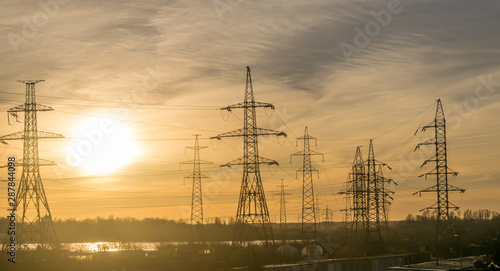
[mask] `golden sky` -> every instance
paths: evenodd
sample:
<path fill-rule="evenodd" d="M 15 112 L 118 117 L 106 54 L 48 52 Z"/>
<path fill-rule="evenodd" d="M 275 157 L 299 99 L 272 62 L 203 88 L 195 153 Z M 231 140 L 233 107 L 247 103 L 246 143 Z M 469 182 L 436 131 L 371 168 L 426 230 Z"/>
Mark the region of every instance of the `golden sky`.
<path fill-rule="evenodd" d="M 347 178 L 356 147 L 361 145 L 366 159 L 369 138 L 374 138 L 376 157 L 393 168 L 384 174 L 396 181 L 394 201 L 390 208 L 390 219 L 400 219 L 434 203 L 435 195 L 413 196 L 414 192 L 433 185 L 436 180 L 416 178 L 433 167 L 418 168 L 430 150 L 413 151 L 416 144 L 433 136 L 431 132 L 414 134 L 418 127 L 432 122 L 436 99 L 441 97 L 448 121 L 449 167 L 461 173 L 449 183 L 468 190 L 465 194 L 451 194 L 451 201 L 462 208 L 500 210 L 498 170 L 500 95 L 499 36 L 494 34 L 500 30 L 499 3 L 495 1 L 312 1 L 166 1 L 158 0 L 114 1 L 44 0 L 38 2 L 6 0 L 2 2 L 0 25 L 0 111 L 6 112 L 0 120 L 1 135 L 23 130 L 23 123 L 8 124 L 6 110 L 24 102 L 25 86 L 15 80 L 46 79 L 36 85 L 37 101 L 56 110 L 38 114 L 38 129 L 64 134 L 65 140 L 39 140 L 40 157 L 55 161 L 59 165 L 40 169 L 53 217 L 57 218 L 110 216 L 189 218 L 191 184 L 183 178 L 191 173 L 192 167 L 178 163 L 192 159 L 192 151 L 184 148 L 194 143 L 193 134 L 201 134 L 200 144 L 209 146 L 201 152 L 202 159 L 213 161 L 214 165 L 203 166 L 203 173 L 211 177 L 203 182 L 205 217 L 230 217 L 235 215 L 241 178 L 241 168 L 219 168 L 223 164 L 242 155 L 242 139 L 209 140 L 212 136 L 242 127 L 243 111 L 221 112 L 218 108 L 244 101 L 246 65 L 251 67 L 256 101 L 274 103 L 276 111 L 259 109 L 258 126 L 287 132 L 288 139 L 260 138 L 260 155 L 279 161 L 280 167 L 261 166 L 262 177 L 272 219 L 279 217 L 278 197 L 272 195 L 283 178 L 288 190 L 288 221 L 297 221 L 301 202 L 301 179 L 295 179 L 295 172 L 300 166 L 299 158 L 290 164 L 289 155 L 297 151 L 295 142 L 307 125 L 311 135 L 319 138 L 315 150 L 324 153 L 325 160 L 315 157 L 314 166 L 321 171 L 314 187 L 321 209 L 331 208 L 335 221 L 342 221 L 343 196 L 337 195 Z M 22 156 L 22 141 L 0 147 L 0 159 L 6 160 L 9 155 Z M 88 142 L 92 148 L 79 157 L 87 161 L 79 163 L 67 153 Z M 0 210 L 7 212 L 6 184 L 0 183 Z M 8 173 L 0 171 L 0 178 L 6 179 Z"/>

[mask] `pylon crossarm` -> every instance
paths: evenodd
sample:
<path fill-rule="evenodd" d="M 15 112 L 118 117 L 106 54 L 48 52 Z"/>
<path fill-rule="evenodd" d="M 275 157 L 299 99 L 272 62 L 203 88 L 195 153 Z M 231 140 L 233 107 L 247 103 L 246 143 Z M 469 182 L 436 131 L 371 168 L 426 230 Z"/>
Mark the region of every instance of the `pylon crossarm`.
<path fill-rule="evenodd" d="M 433 139 L 430 139 L 426 141 L 420 143 L 416 145 L 415 149 L 413 150 L 415 151 L 419 149 L 421 147 L 419 146 L 426 145 L 436 144 L 436 142 L 435 138 L 431 138 Z"/>
<path fill-rule="evenodd" d="M 211 137 L 211 139 L 216 139 L 220 140 L 223 137 L 230 137 L 251 136 L 269 136 L 273 135 L 278 136 L 287 136 L 286 133 L 278 131 L 267 129 L 260 128 L 256 128 L 253 133 L 249 133 L 247 130 L 246 134 L 244 129 L 241 128 L 236 130 L 220 134 L 214 137 Z"/>
<path fill-rule="evenodd" d="M 318 172 L 320 171 L 315 168 L 311 166 L 310 168 L 306 168 L 302 167 L 297 170 L 297 172 L 305 172 L 303 171 L 310 172 L 308 171 L 314 172 Z"/>
<path fill-rule="evenodd" d="M 5 145 L 9 144 L 4 140 L 13 140 L 24 139 L 24 131 L 20 131 L 20 132 L 13 133 L 8 135 L 1 136 L 0 138 L 0 142 Z"/>
<path fill-rule="evenodd" d="M 15 80 L 18 82 L 26 84 L 35 84 L 40 82 L 44 82 L 46 80 L 42 79 L 36 79 L 34 80 Z"/>
<path fill-rule="evenodd" d="M 450 202 L 447 204 L 449 204 L 449 208 L 454 210 L 458 210 L 461 208 L 459 207 L 454 204 Z"/>
<path fill-rule="evenodd" d="M 250 108 L 252 107 L 257 108 L 255 107 L 269 108 L 274 109 L 274 107 L 273 105 L 269 103 L 257 102 L 248 102 L 244 103 L 239 103 L 222 108 L 220 109 L 230 111 L 233 109 L 246 108 Z"/>
<path fill-rule="evenodd" d="M 279 165 L 279 163 L 277 161 L 263 157 L 259 157 L 258 162 L 260 164 L 275 165 Z"/>
<path fill-rule="evenodd" d="M 209 147 L 205 146 L 189 146 L 184 148 L 187 148 L 185 149 L 199 150 L 204 149 Z"/>
<path fill-rule="evenodd" d="M 437 159 L 430 158 L 430 159 L 425 160 L 420 167 L 421 168 L 427 164 L 427 163 L 432 162 L 436 162 Z"/>
<path fill-rule="evenodd" d="M 459 173 L 453 170 L 448 167 L 447 168 L 447 172 L 448 170 L 447 174 L 450 174 L 454 176 L 457 176 Z"/>
<path fill-rule="evenodd" d="M 375 160 L 376 164 L 377 162 L 379 166 L 380 165 L 386 167 L 390 170 L 392 170 L 392 168 L 386 163 L 382 162 L 378 160 Z"/>
<path fill-rule="evenodd" d="M 299 151 L 290 155 L 290 160 L 292 157 L 293 156 L 303 156 L 305 155 L 305 151 L 304 150 L 300 150 L 302 151 Z"/>
<path fill-rule="evenodd" d="M 213 164 L 213 162 L 211 161 L 202 160 L 200 159 L 199 161 L 191 160 L 186 161 L 179 163 L 182 164 L 193 164 L 197 163 L 202 164 Z"/>
<path fill-rule="evenodd" d="M 39 162 L 35 165 L 42 166 L 53 166 L 57 165 L 56 163 L 52 161 L 39 158 L 38 161 Z M 15 164 L 17 167 L 30 166 L 35 164 L 30 164 L 22 158 L 16 160 Z M 4 168 L 8 166 L 6 165 L 2 166 L 0 166 L 0 168 Z"/>
<path fill-rule="evenodd" d="M 241 158 L 238 158 L 225 164 L 221 165 L 221 167 L 230 167 L 234 165 L 244 165 L 244 157 L 239 157 Z"/>
<path fill-rule="evenodd" d="M 426 192 L 433 192 L 437 191 L 437 185 L 434 185 L 434 186 L 427 188 L 423 190 L 418 191 L 412 194 L 414 195 L 419 194 L 420 197 L 421 195 L 421 193 Z"/>
<path fill-rule="evenodd" d="M 209 178 L 211 177 L 201 174 L 198 176 L 190 175 L 183 178 L 187 179 L 191 179 L 195 177 L 198 178 Z"/>
<path fill-rule="evenodd" d="M 434 203 L 434 204 L 428 207 L 424 208 L 418 211 L 421 212 L 425 210 L 427 210 L 438 209 L 437 204 L 438 203 Z"/>
<path fill-rule="evenodd" d="M 7 112 L 9 113 L 22 112 L 33 110 L 31 111 L 52 111 L 55 110 L 51 107 L 44 105 L 40 104 L 36 104 L 34 110 L 29 107 L 28 108 L 25 103 L 21 105 L 10 108 Z"/>
<path fill-rule="evenodd" d="M 256 133 L 251 135 L 262 136 L 269 136 L 273 135 L 278 136 L 282 136 L 287 137 L 287 135 L 285 132 L 277 131 L 269 129 L 260 128 L 256 128 Z"/>
<path fill-rule="evenodd" d="M 393 183 L 396 185 L 398 184 L 393 180 L 394 179 L 383 177 L 379 177 L 379 179 L 380 181 L 388 184 Z"/>
<path fill-rule="evenodd" d="M 322 153 L 320 153 L 316 151 L 310 150 L 309 154 L 312 155 L 320 155 L 324 157 L 324 154 Z"/>
<path fill-rule="evenodd" d="M 216 139 L 221 140 L 222 137 L 237 137 L 242 136 L 244 135 L 244 131 L 243 128 L 238 129 L 233 131 L 223 133 L 218 135 L 214 137 L 209 138 L 211 139 Z"/>
<path fill-rule="evenodd" d="M 467 190 L 465 189 L 459 188 L 455 186 L 449 185 L 448 186 L 448 191 L 456 191 L 462 193 L 463 193 Z"/>
<path fill-rule="evenodd" d="M 434 128 L 436 127 L 435 122 L 435 120 L 433 121 L 427 125 L 422 127 L 421 130 L 423 132 L 424 132 L 429 128 Z"/>
<path fill-rule="evenodd" d="M 313 155 L 320 155 L 324 157 L 324 154 L 322 153 L 320 153 L 316 151 L 311 150 L 308 152 L 307 152 L 303 150 L 302 150 L 300 151 L 299 151 L 290 155 L 290 159 L 292 156 L 296 156 Z"/>
<path fill-rule="evenodd" d="M 24 134 L 25 135 L 24 131 L 20 131 L 15 133 L 3 136 L 0 137 L 0 143 L 1 143 L 5 145 L 9 144 L 5 141 L 10 140 L 24 140 L 25 138 Z M 37 134 L 36 138 L 38 139 L 45 138 L 63 138 L 65 137 L 59 134 L 48 132 L 38 131 Z"/>
<path fill-rule="evenodd" d="M 241 157 L 220 166 L 223 167 L 230 167 L 236 165 L 243 165 L 245 164 L 244 157 Z M 279 163 L 277 161 L 270 159 L 262 157 L 258 157 L 258 161 L 255 163 L 260 164 L 275 165 L 279 165 Z"/>

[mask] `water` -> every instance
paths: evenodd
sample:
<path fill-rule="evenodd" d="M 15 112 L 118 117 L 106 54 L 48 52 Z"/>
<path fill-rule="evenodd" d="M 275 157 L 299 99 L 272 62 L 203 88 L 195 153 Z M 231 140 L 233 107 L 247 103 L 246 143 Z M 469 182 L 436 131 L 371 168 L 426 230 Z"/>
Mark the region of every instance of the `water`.
<path fill-rule="evenodd" d="M 150 251 L 158 251 L 162 247 L 172 246 L 170 247 L 187 245 L 189 242 L 81 242 L 77 243 L 61 243 L 60 245 L 62 250 L 73 252 L 89 253 L 102 252 L 125 251 L 135 250 Z M 222 244 L 226 245 L 230 245 L 233 243 L 230 241 L 223 241 L 221 242 L 205 242 L 206 245 L 218 245 Z M 36 250 L 37 244 L 22 244 L 24 249 L 32 251 Z M 253 245 L 261 245 L 265 243 L 262 241 L 251 241 L 243 245 L 247 245 L 249 243 Z M 203 244 L 200 242 L 195 242 L 195 244 Z"/>

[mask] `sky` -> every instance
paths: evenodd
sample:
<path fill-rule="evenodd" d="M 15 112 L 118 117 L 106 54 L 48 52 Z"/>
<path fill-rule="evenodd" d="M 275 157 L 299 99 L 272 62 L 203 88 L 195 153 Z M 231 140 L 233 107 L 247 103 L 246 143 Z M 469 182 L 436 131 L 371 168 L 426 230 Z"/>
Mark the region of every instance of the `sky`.
<path fill-rule="evenodd" d="M 414 152 L 416 144 L 433 137 L 432 131 L 414 133 L 433 120 L 437 98 L 442 100 L 447 119 L 448 165 L 460 175 L 450 178 L 450 185 L 466 189 L 464 194 L 452 193 L 449 200 L 462 209 L 486 209 L 500 211 L 498 170 L 500 96 L 500 35 L 499 1 L 379 1 L 320 0 L 316 1 L 164 1 L 160 0 L 110 1 L 52 0 L 28 1 L 2 1 L 0 27 L 0 112 L 1 135 L 23 130 L 23 115 L 17 121 L 6 110 L 24 102 L 25 86 L 15 80 L 45 79 L 36 85 L 37 102 L 52 107 L 55 111 L 38 113 L 38 129 L 61 134 L 66 138 L 39 140 L 40 157 L 56 162 L 57 166 L 41 167 L 43 183 L 53 217 L 58 219 L 104 217 L 164 217 L 174 219 L 189 219 L 192 184 L 184 177 L 192 174 L 192 166 L 179 163 L 193 159 L 193 151 L 185 148 L 194 144 L 194 134 L 200 134 L 201 158 L 214 162 L 202 166 L 202 172 L 211 178 L 203 179 L 204 217 L 235 217 L 242 172 L 240 168 L 219 166 L 242 156 L 242 139 L 209 139 L 217 134 L 242 128 L 243 111 L 226 112 L 218 109 L 244 101 L 246 66 L 251 66 L 254 93 L 257 101 L 272 103 L 276 109 L 258 109 L 257 126 L 287 132 L 288 138 L 259 137 L 259 155 L 278 161 L 280 166 L 261 166 L 262 179 L 272 221 L 279 219 L 279 197 L 275 195 L 282 180 L 286 186 L 288 221 L 297 221 L 300 214 L 302 179 L 294 173 L 301 165 L 301 159 L 288 157 L 302 148 L 295 143 L 306 125 L 318 142 L 311 147 L 325 156 L 313 158 L 313 166 L 320 171 L 314 189 L 323 220 L 326 207 L 332 211 L 334 221 L 343 221 L 345 201 L 340 193 L 348 179 L 356 147 L 361 146 L 366 160 L 369 140 L 373 138 L 376 158 L 392 167 L 383 173 L 398 184 L 388 187 L 395 192 L 389 211 L 389 220 L 400 220 L 436 202 L 436 194 L 412 194 L 435 184 L 435 179 L 417 177 L 433 168 L 419 165 L 433 154 L 430 146 Z M 22 141 L 12 141 L 0 147 L 0 159 L 6 161 L 9 156 L 22 157 Z M 5 181 L 0 185 L 0 209 L 7 214 L 7 190 Z M 0 168 L 0 179 L 7 179 L 7 171 Z"/>

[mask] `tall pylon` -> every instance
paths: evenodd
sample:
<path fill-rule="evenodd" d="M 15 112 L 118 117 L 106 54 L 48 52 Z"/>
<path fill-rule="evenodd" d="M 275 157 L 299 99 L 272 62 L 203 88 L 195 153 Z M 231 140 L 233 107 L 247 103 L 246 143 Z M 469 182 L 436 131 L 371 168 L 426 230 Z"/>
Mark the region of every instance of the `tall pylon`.
<path fill-rule="evenodd" d="M 208 147 L 206 146 L 199 146 L 198 140 L 199 138 L 199 134 L 195 134 L 195 145 L 187 147 L 185 148 L 194 150 L 194 156 L 193 160 L 185 161 L 180 164 L 193 164 L 193 174 L 184 178 L 192 179 L 192 194 L 191 213 L 190 224 L 203 224 L 203 205 L 202 182 L 202 178 L 210 178 L 201 173 L 201 164 L 213 164 L 213 162 L 200 159 L 200 155 L 199 151 Z"/>
<path fill-rule="evenodd" d="M 434 120 L 429 124 L 416 131 L 424 131 L 429 128 L 434 128 L 434 138 L 418 144 L 415 149 L 416 150 L 423 145 L 435 145 L 435 155 L 432 157 L 424 161 L 421 167 L 430 162 L 435 162 L 435 168 L 429 172 L 418 176 L 421 177 L 431 175 L 436 175 L 436 185 L 430 187 L 426 189 L 416 192 L 421 195 L 422 192 L 432 192 L 437 194 L 437 202 L 430 206 L 419 211 L 430 210 L 436 210 L 437 214 L 436 215 L 437 220 L 436 229 L 436 244 L 437 246 L 437 241 L 445 232 L 450 225 L 449 212 L 450 209 L 456 210 L 460 208 L 449 201 L 449 192 L 456 191 L 463 193 L 466 191 L 465 190 L 448 184 L 448 175 L 452 175 L 456 176 L 459 174 L 448 167 L 447 158 L 446 129 L 446 122 L 443 108 L 441 100 L 438 98 L 435 116 Z"/>
<path fill-rule="evenodd" d="M 63 138 L 62 135 L 49 132 L 39 131 L 37 127 L 37 112 L 48 111 L 52 111 L 53 108 L 36 103 L 35 94 L 35 84 L 45 80 L 23 80 L 18 82 L 26 84 L 25 104 L 8 109 L 8 114 L 17 118 L 19 112 L 24 112 L 24 131 L 18 132 L 0 137 L 0 143 L 5 144 L 11 140 L 23 140 L 23 159 L 17 159 L 15 165 L 24 167 L 19 183 L 15 200 L 15 209 L 22 212 L 21 219 L 16 219 L 19 226 L 16 232 L 16 240 L 22 250 L 27 243 L 34 243 L 45 249 L 59 250 L 59 245 L 54 227 L 50 210 L 39 169 L 40 166 L 56 165 L 54 162 L 39 158 L 38 139 L 45 138 Z"/>
<path fill-rule="evenodd" d="M 383 249 L 383 243 L 384 236 L 387 236 L 387 216 L 386 207 L 388 203 L 387 197 L 391 192 L 385 188 L 385 182 L 393 182 L 392 179 L 385 179 L 382 174 L 382 167 L 385 166 L 389 168 L 387 164 L 377 161 L 375 158 L 373 143 L 373 139 L 370 139 L 369 150 L 367 161 L 365 162 L 366 168 L 365 175 L 366 173 L 366 186 L 367 190 L 366 195 L 366 205 L 368 209 L 367 214 L 367 223 L 365 239 L 366 239 L 365 243 L 372 247 L 378 247 Z"/>
<path fill-rule="evenodd" d="M 379 216 L 381 232 L 383 237 L 384 238 L 388 237 L 389 232 L 388 229 L 388 215 L 389 207 L 394 199 L 392 196 L 395 192 L 388 188 L 388 185 L 392 183 L 392 184 L 397 185 L 397 183 L 392 179 L 384 177 L 383 170 L 384 164 L 378 164 L 377 176 L 379 183 L 380 188 L 379 195 L 380 203 L 379 212 L 378 216 Z"/>
<path fill-rule="evenodd" d="M 350 233 L 352 237 L 357 237 L 366 233 L 368 217 L 367 194 L 367 185 L 365 171 L 365 167 L 360 146 L 357 146 L 351 171 L 349 175 L 349 179 L 346 183 L 346 189 L 338 193 L 346 195 L 346 208 L 342 211 L 346 212 L 346 221 L 350 229 Z"/>
<path fill-rule="evenodd" d="M 304 136 L 297 139 L 297 146 L 300 139 L 303 141 L 303 150 L 297 152 L 291 155 L 290 160 L 294 156 L 302 156 L 302 167 L 296 172 L 302 172 L 303 177 L 302 214 L 302 238 L 305 240 L 316 239 L 317 235 L 316 215 L 314 194 L 313 177 L 313 172 L 318 172 L 318 176 L 320 172 L 311 165 L 311 155 L 322 155 L 324 160 L 323 154 L 310 149 L 310 140 L 315 140 L 317 146 L 317 142 L 316 138 L 309 135 L 307 126 L 305 127 Z"/>
<path fill-rule="evenodd" d="M 258 136 L 286 136 L 285 132 L 281 132 L 257 127 L 256 116 L 256 108 L 270 108 L 275 109 L 273 105 L 269 103 L 256 102 L 254 96 L 252 84 L 250 67 L 247 66 L 246 84 L 244 102 L 229 106 L 221 109 L 230 111 L 240 108 L 244 110 L 244 128 L 218 135 L 214 138 L 220 139 L 224 137 L 243 137 L 244 147 L 243 156 L 224 165 L 224 166 L 243 165 L 243 175 L 235 223 L 235 233 L 233 238 L 236 243 L 240 243 L 251 238 L 260 238 L 268 242 L 272 242 L 274 238 L 267 204 L 260 171 L 260 164 L 275 165 L 279 165 L 276 161 L 259 156 L 258 145 Z"/>
<path fill-rule="evenodd" d="M 387 184 L 394 183 L 392 179 L 383 177 L 383 167 L 391 168 L 385 164 L 376 160 L 373 145 L 373 140 L 370 140 L 368 160 L 363 161 L 361 146 L 357 147 L 349 179 L 346 184 L 346 189 L 338 193 L 346 195 L 346 207 L 345 211 L 350 229 L 351 249 L 352 253 L 358 255 L 368 252 L 374 253 L 384 249 L 384 244 L 383 239 L 388 236 L 387 219 L 387 206 L 391 204 L 393 191 L 387 189 Z"/>

